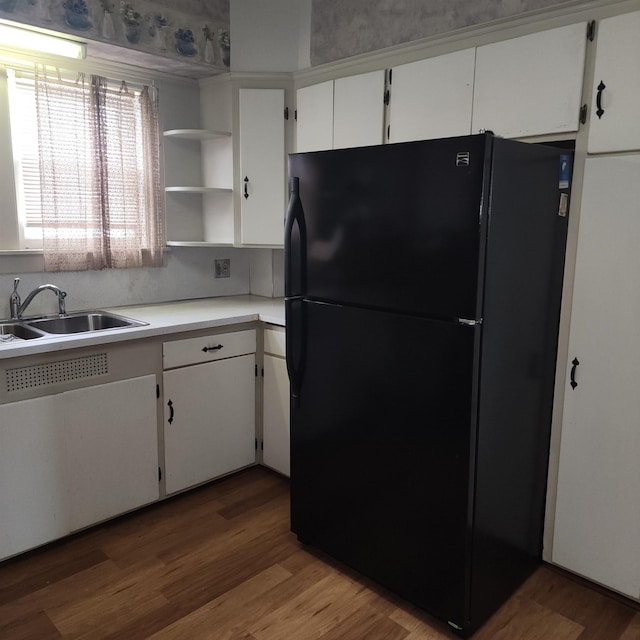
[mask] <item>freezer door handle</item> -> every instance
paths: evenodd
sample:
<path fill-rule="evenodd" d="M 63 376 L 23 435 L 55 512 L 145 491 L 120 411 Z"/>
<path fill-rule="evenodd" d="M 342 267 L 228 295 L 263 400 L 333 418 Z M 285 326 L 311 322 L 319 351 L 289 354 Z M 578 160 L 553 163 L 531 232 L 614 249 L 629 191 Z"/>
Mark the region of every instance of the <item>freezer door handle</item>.
<path fill-rule="evenodd" d="M 303 295 L 306 291 L 306 227 L 303 208 L 299 192 L 299 177 L 291 177 L 290 182 L 290 195 L 285 224 L 285 236 L 284 240 L 285 250 L 285 296 Z"/>
<path fill-rule="evenodd" d="M 301 388 L 306 356 L 306 314 L 303 300 L 299 298 L 290 298 L 285 300 L 286 347 L 286 362 L 290 383 L 291 400 L 294 406 L 299 406 Z"/>
<path fill-rule="evenodd" d="M 458 324 L 461 324 L 467 326 L 477 326 L 482 325 L 482 319 L 474 320 L 476 319 L 458 318 L 457 319 Z"/>

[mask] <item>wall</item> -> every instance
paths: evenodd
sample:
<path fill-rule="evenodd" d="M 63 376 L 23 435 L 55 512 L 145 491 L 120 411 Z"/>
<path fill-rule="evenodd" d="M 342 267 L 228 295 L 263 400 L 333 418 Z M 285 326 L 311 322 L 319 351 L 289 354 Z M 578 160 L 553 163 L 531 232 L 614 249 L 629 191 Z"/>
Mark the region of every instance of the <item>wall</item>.
<path fill-rule="evenodd" d="M 130 305 L 249 293 L 251 251 L 225 248 L 215 249 L 171 248 L 166 257 L 164 268 L 118 269 L 99 271 L 55 273 L 26 273 L 18 271 L 0 276 L 0 318 L 9 318 L 9 296 L 12 290 L 14 276 L 21 276 L 19 291 L 23 301 L 31 290 L 44 283 L 53 283 L 67 292 L 67 311 Z M 46 290 L 37 296 L 26 312 L 26 316 L 57 312 L 57 303 L 54 294 Z M 231 258 L 231 277 L 214 279 L 214 262 L 215 258 Z"/>
<path fill-rule="evenodd" d="M 29 292 L 40 284 L 52 282 L 68 292 L 67 307 L 69 311 L 75 310 L 227 295 L 250 293 L 251 263 L 255 250 L 224 248 L 174 248 L 168 251 L 164 266 L 159 268 L 125 269 L 85 272 L 45 273 L 41 254 L 20 252 L 0 252 L 0 318 L 9 317 L 9 296 L 12 290 L 14 277 L 21 277 L 20 292 L 24 299 Z M 195 80 L 156 79 L 160 94 L 162 129 L 200 127 L 199 87 Z M 56 312 L 55 296 L 48 292 L 43 292 L 34 301 L 27 313 L 31 315 Z M 214 262 L 215 258 L 231 258 L 231 277 L 214 279 Z M 194 153 L 192 157 L 182 158 L 186 172 L 200 172 L 200 155 Z M 14 189 L 11 173 L 0 173 L 0 193 L 12 193 Z M 254 291 L 272 296 L 273 284 L 266 286 L 258 279 Z M 0 120 L 0 140 L 5 139 L 6 124 Z M 10 152 L 8 145 L 0 151 L 0 159 Z M 268 272 L 270 277 L 272 269 L 268 264 Z"/>
<path fill-rule="evenodd" d="M 231 66 L 232 71 L 267 72 L 282 72 L 293 71 L 310 66 L 310 42 L 311 0 L 271 0 L 267 2 L 260 0 L 233 0 L 230 9 L 230 19 L 234 45 Z"/>
<path fill-rule="evenodd" d="M 472 2 L 465 0 L 380 0 L 352 0 L 345 2 L 338 0 L 312 0 L 310 48 L 310 61 L 313 66 L 456 30 L 473 25 L 477 25 L 532 12 L 559 5 L 581 4 L 560 0 L 476 0 Z"/>
<path fill-rule="evenodd" d="M 223 45 L 226 39 L 230 39 L 229 0 L 182 0 L 178 2 L 165 0 L 0 0 L 0 18 L 54 30 L 90 42 L 88 49 L 89 55 L 138 64 L 145 67 L 182 72 L 193 77 L 225 71 L 229 66 L 229 58 Z"/>

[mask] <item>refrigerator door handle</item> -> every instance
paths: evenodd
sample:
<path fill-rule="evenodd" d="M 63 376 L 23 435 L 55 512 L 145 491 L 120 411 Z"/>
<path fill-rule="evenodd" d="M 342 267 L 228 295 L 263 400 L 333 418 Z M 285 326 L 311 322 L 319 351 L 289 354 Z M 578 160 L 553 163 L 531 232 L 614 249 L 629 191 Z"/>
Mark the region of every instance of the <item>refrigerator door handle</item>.
<path fill-rule="evenodd" d="M 299 177 L 290 177 L 290 195 L 285 224 L 285 235 L 284 239 L 285 251 L 285 297 L 303 295 L 306 290 L 306 225 L 301 201 L 299 193 Z"/>
<path fill-rule="evenodd" d="M 290 388 L 291 400 L 295 407 L 299 406 L 301 388 L 306 356 L 306 319 L 303 299 L 297 298 L 286 298 L 285 303 L 286 347 L 286 364 L 290 382 Z"/>
<path fill-rule="evenodd" d="M 478 326 L 482 324 L 482 319 L 478 319 L 478 320 L 462 318 L 457 318 L 458 325 L 459 324 L 460 324 L 468 326 Z"/>

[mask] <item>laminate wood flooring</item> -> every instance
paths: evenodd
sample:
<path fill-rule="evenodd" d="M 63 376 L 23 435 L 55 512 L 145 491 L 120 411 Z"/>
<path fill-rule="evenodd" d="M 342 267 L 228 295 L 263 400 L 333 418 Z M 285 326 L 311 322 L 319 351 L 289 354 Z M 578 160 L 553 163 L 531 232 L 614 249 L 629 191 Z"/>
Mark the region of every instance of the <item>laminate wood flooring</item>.
<path fill-rule="evenodd" d="M 162 640 L 452 640 L 456 638 L 445 625 L 327 557 L 303 547 L 289 531 L 288 481 L 265 469 L 256 467 L 91 529 L 0 564 L 0 640 L 52 640 L 56 639 L 127 640 L 145 639 Z M 544 564 L 475 635 L 473 640 L 640 640 L 640 614 L 638 609 Z"/>

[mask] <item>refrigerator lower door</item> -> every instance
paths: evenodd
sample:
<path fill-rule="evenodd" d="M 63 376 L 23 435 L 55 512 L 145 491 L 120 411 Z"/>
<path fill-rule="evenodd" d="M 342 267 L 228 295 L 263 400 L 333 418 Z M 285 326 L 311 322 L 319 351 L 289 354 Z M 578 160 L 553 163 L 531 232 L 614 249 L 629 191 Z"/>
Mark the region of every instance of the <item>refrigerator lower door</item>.
<path fill-rule="evenodd" d="M 300 322 L 288 327 L 302 345 L 305 356 L 298 397 L 292 401 L 291 452 L 292 529 L 302 542 L 314 545 L 444 620 L 464 625 L 468 587 L 466 571 L 469 538 L 470 458 L 472 439 L 474 338 L 479 328 L 357 308 L 305 301 Z"/>

